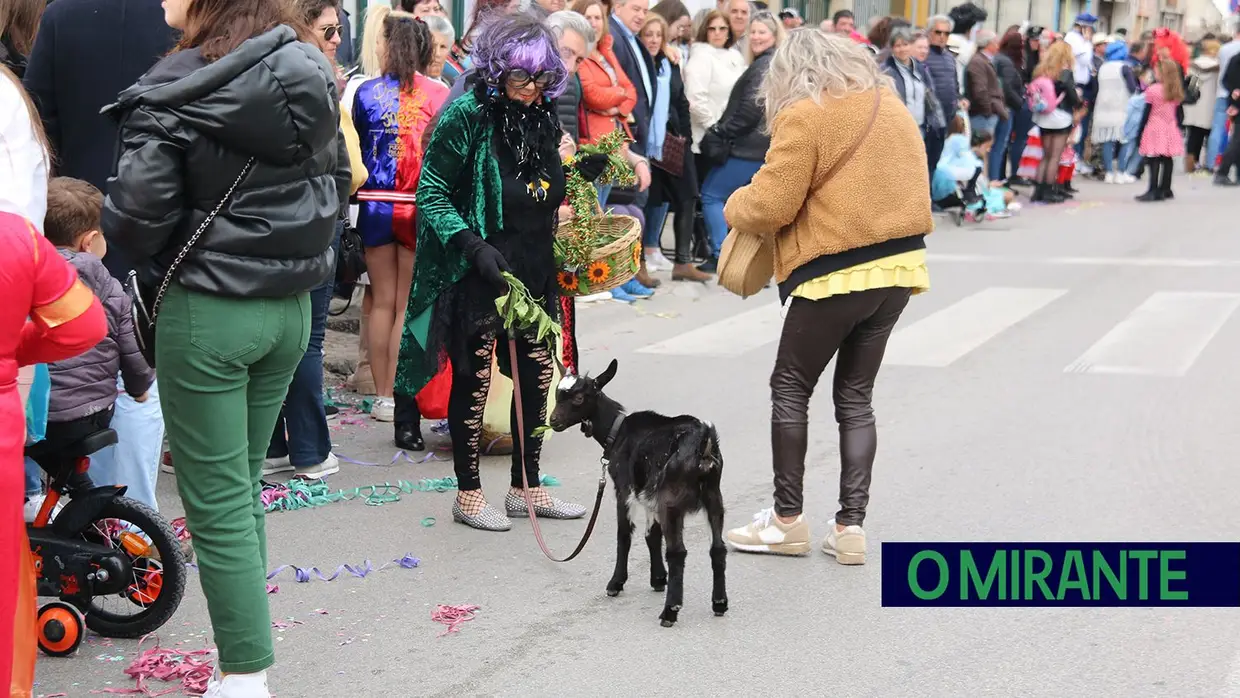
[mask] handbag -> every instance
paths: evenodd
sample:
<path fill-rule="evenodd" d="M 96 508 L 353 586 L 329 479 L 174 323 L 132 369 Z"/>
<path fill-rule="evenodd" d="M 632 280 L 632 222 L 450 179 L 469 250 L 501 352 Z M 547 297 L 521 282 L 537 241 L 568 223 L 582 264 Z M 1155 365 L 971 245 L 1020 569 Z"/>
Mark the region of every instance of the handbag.
<path fill-rule="evenodd" d="M 731 292 L 746 298 L 760 292 L 774 275 L 774 264 L 773 245 L 757 235 L 732 229 L 725 239 L 718 262 L 719 284 Z M 847 163 L 869 134 L 878 116 L 882 95 L 882 90 L 877 88 L 871 114 L 868 122 L 855 142 L 824 174 L 815 177 L 811 185 L 811 190 L 821 187 L 843 166 Z"/>
<path fill-rule="evenodd" d="M 353 291 L 361 277 L 367 271 L 364 252 L 364 247 L 360 233 L 351 225 L 346 212 L 342 211 L 339 224 L 342 226 L 339 246 L 336 259 L 335 280 L 335 296 L 352 299 Z"/>
<path fill-rule="evenodd" d="M 232 196 L 241 182 L 251 170 L 255 162 L 255 158 L 250 158 L 236 179 L 212 211 L 208 215 L 172 261 L 157 290 L 152 294 L 143 289 L 135 271 L 130 271 L 126 281 L 125 287 L 131 301 L 131 312 L 137 341 L 142 354 L 151 367 L 155 368 L 155 332 L 157 317 L 165 295 L 180 266 L 188 254 Z M 151 299 L 148 306 L 147 298 Z"/>
<path fill-rule="evenodd" d="M 651 164 L 678 178 L 682 176 L 684 171 L 684 161 L 687 144 L 687 138 L 668 132 L 665 136 L 662 151 L 663 158 L 658 160 L 651 159 Z"/>
<path fill-rule="evenodd" d="M 700 154 L 713 166 L 718 166 L 726 163 L 731 151 L 731 142 L 723 138 L 713 125 L 704 135 L 699 145 Z"/>

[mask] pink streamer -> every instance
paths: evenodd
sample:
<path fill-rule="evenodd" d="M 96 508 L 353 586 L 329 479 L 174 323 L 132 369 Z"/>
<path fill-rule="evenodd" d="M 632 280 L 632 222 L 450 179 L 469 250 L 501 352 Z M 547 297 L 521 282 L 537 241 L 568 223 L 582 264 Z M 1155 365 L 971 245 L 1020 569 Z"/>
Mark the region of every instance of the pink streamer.
<path fill-rule="evenodd" d="M 176 650 L 160 647 L 156 635 L 146 635 L 139 642 L 139 656 L 125 669 L 125 673 L 136 680 L 136 687 L 127 689 L 111 688 L 91 692 L 97 693 L 146 696 L 152 698 L 182 691 L 194 695 L 201 695 L 206 692 L 207 684 L 214 672 L 213 662 L 209 659 L 195 659 L 212 655 L 213 650 Z M 164 682 L 177 681 L 181 685 L 155 692 L 147 685 L 148 679 L 157 679 Z M 155 638 L 155 646 L 142 652 L 141 647 L 149 638 Z"/>
<path fill-rule="evenodd" d="M 440 604 L 432 611 L 431 616 L 432 621 L 447 625 L 447 630 L 437 636 L 442 637 L 450 633 L 459 632 L 459 626 L 463 623 L 474 619 L 476 611 L 480 610 L 480 606 L 474 605 L 461 605 L 457 606 Z"/>

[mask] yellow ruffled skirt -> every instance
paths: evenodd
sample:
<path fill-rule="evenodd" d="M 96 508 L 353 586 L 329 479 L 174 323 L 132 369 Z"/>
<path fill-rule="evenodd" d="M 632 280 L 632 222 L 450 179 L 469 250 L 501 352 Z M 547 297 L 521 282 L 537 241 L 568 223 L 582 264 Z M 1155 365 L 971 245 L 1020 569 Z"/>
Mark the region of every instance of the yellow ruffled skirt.
<path fill-rule="evenodd" d="M 800 284 L 790 295 L 811 300 L 820 300 L 833 296 L 873 289 L 898 287 L 911 289 L 914 295 L 928 291 L 930 287 L 929 273 L 926 267 L 926 254 L 924 248 L 883 258 L 833 272 Z"/>

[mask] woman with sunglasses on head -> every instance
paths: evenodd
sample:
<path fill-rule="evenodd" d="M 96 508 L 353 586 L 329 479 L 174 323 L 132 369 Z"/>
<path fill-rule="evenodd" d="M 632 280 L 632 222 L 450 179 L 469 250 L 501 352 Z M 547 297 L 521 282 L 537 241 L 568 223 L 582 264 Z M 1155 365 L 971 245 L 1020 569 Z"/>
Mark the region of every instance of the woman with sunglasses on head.
<path fill-rule="evenodd" d="M 569 76 L 549 28 L 517 14 L 488 24 L 480 31 L 472 54 L 478 77 L 473 89 L 450 103 L 441 114 L 426 151 L 418 189 L 418 251 L 396 382 L 401 394 L 415 395 L 448 358 L 453 372 L 448 418 L 459 490 L 453 508 L 454 520 L 481 530 L 506 531 L 512 527 L 507 515 L 526 516 L 521 470 L 524 466 L 537 516 L 549 518 L 580 518 L 587 509 L 551 497 L 538 483 L 541 440 L 533 431 L 544 423 L 555 358 L 544 344 L 527 335 L 516 336 L 517 366 L 510 366 L 509 338 L 496 311 L 494 299 L 508 292 L 503 272 L 512 272 L 553 317 L 558 316 L 557 269 L 553 246 L 558 208 L 565 197 L 565 175 L 558 150 L 562 135 L 553 100 L 563 92 Z M 516 410 L 521 408 L 525 433 L 515 435 L 510 485 L 502 511 L 489 504 L 482 491 L 478 465 L 493 350 L 502 372 L 515 379 L 524 404 L 512 406 L 512 425 L 517 425 Z M 601 173 L 606 157 L 586 158 L 580 169 L 589 181 Z"/>
<path fill-rule="evenodd" d="M 369 178 L 357 195 L 360 207 L 357 228 L 362 238 L 373 297 L 368 327 L 370 358 L 377 396 L 371 416 L 380 421 L 395 420 L 394 380 L 406 305 L 413 277 L 417 212 L 415 196 L 423 159 L 422 136 L 447 97 L 448 87 L 423 75 L 432 57 L 433 39 L 425 22 L 404 11 L 391 11 L 383 22 L 380 52 L 383 75 L 361 84 L 354 98 L 352 112 Z M 417 451 L 423 447 L 417 418 L 401 422 L 414 432 L 404 439 Z"/>

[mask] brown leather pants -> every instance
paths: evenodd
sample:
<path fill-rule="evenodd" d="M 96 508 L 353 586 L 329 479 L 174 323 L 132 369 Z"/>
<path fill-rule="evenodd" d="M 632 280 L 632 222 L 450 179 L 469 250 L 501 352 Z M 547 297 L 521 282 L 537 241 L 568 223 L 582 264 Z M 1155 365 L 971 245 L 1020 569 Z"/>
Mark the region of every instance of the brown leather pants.
<path fill-rule="evenodd" d="M 845 294 L 815 301 L 794 297 L 785 319 L 771 382 L 772 396 L 772 439 L 776 514 L 791 517 L 802 513 L 809 402 L 820 376 L 838 352 L 833 383 L 834 416 L 839 426 L 841 463 L 839 509 L 835 519 L 839 525 L 862 525 L 865 515 L 877 442 L 875 421 L 871 404 L 874 385 L 890 334 L 912 294 L 908 288 L 883 288 Z"/>

